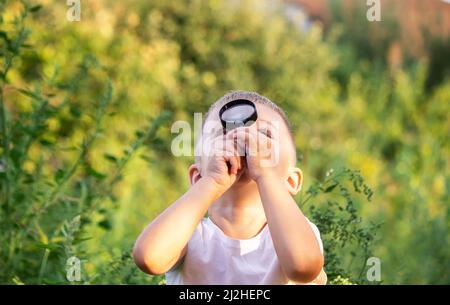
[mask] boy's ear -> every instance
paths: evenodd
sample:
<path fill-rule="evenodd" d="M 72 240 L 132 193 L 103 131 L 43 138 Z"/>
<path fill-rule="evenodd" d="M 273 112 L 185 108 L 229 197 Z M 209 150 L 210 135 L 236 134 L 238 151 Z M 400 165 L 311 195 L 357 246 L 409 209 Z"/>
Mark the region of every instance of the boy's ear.
<path fill-rule="evenodd" d="M 286 185 L 287 183 L 288 190 L 292 196 L 296 195 L 301 189 L 303 181 L 303 174 L 301 170 L 299 168 L 295 167 L 296 168 L 291 168 L 289 171 L 289 175 L 286 180 Z"/>
<path fill-rule="evenodd" d="M 198 164 L 194 163 L 196 164 L 192 164 L 189 168 L 189 181 L 191 186 L 195 184 L 201 177 L 200 170 Z"/>

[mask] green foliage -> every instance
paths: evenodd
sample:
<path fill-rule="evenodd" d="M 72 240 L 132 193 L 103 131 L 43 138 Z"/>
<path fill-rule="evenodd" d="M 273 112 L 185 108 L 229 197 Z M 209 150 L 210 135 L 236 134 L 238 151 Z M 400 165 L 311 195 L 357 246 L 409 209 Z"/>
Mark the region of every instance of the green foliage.
<path fill-rule="evenodd" d="M 324 244 L 325 260 L 325 268 L 330 283 L 338 284 L 342 281 L 357 283 L 368 283 L 365 279 L 366 262 L 368 258 L 372 256 L 375 236 L 379 225 L 361 223 L 362 219 L 358 214 L 357 204 L 362 200 L 355 194 L 361 194 L 366 201 L 371 201 L 373 193 L 369 186 L 365 184 L 364 179 L 359 172 L 343 168 L 335 173 L 333 169 L 328 171 L 324 180 L 316 182 L 309 187 L 299 204 L 302 209 L 306 210 L 306 203 L 314 201 L 314 205 L 310 206 L 309 210 L 312 222 L 317 224 Z"/>
<path fill-rule="evenodd" d="M 106 154 L 106 158 L 113 163 L 107 174 L 98 171 L 90 159 L 91 151 L 97 140 L 104 134 L 103 119 L 112 114 L 108 112 L 113 96 L 112 82 L 108 81 L 103 86 L 99 101 L 93 105 L 93 113 L 86 112 L 82 107 L 69 104 L 76 92 L 88 83 L 94 81 L 93 74 L 102 69 L 92 57 L 86 57 L 71 78 L 64 79 L 56 72 L 49 77 L 44 77 L 34 84 L 34 88 L 19 87 L 8 81 L 8 73 L 13 67 L 14 59 L 22 57 L 27 46 L 27 30 L 23 23 L 28 14 L 37 12 L 36 8 L 24 4 L 21 14 L 13 22 L 13 31 L 4 34 L 2 47 L 3 63 L 1 93 L 2 145 L 1 221 L 0 282 L 5 283 L 19 282 L 28 283 L 65 283 L 65 262 L 74 255 L 84 261 L 96 253 L 86 251 L 85 242 L 94 238 L 89 235 L 87 227 L 95 225 L 105 230 L 111 230 L 110 215 L 117 204 L 114 189 L 121 180 L 124 168 L 145 143 L 149 148 L 157 139 L 156 133 L 171 115 L 164 111 L 150 121 L 150 126 L 136 132 L 135 139 L 125 150 L 121 158 Z M 55 141 L 62 135 L 52 135 L 51 121 L 76 120 L 81 112 L 91 117 L 91 123 L 84 126 L 83 138 L 72 146 Z M 132 282 L 136 270 L 130 263 L 130 247 L 117 263 L 109 264 L 107 268 L 122 274 L 119 281 L 125 279 Z M 4 106 L 20 102 L 30 104 L 30 111 L 13 108 L 14 113 Z M 83 282 L 90 282 L 107 270 L 100 270 L 93 274 L 84 273 Z M 25 167 L 28 161 L 32 168 Z"/>
<path fill-rule="evenodd" d="M 65 3 L 50 0 L 44 4 L 16 1 L 0 2 L 0 138 L 2 145 L 0 149 L 0 283 L 66 283 L 66 259 L 74 255 L 82 260 L 82 283 L 163 283 L 162 277 L 150 277 L 137 270 L 130 256 L 134 240 L 145 225 L 188 188 L 186 169 L 193 158 L 174 158 L 170 152 L 170 123 L 180 118 L 192 122 L 194 112 L 204 112 L 211 103 L 230 89 L 254 90 L 271 98 L 286 110 L 292 122 L 297 145 L 299 164 L 304 173 L 305 185 L 298 202 L 308 216 L 320 228 L 324 241 L 327 273 L 331 284 L 365 283 L 365 264 L 367 257 L 376 256 L 382 260 L 382 283 L 449 283 L 450 235 L 449 178 L 450 83 L 447 75 L 427 91 L 429 67 L 426 61 L 414 61 L 403 69 L 390 70 L 381 62 L 371 62 L 355 54 L 354 46 L 364 42 L 363 36 L 343 35 L 333 30 L 324 37 L 321 27 L 315 24 L 304 33 L 284 17 L 282 4 L 266 6 L 255 0 L 239 1 L 98 1 L 82 2 L 81 22 L 67 22 Z M 344 168 L 328 175 L 328 168 Z"/>

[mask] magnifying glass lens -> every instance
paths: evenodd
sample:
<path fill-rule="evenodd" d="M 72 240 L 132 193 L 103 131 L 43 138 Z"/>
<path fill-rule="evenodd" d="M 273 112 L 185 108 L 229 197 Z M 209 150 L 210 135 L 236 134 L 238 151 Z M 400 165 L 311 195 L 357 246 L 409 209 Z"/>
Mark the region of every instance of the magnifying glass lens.
<path fill-rule="evenodd" d="M 230 102 L 226 104 L 220 109 L 219 114 L 222 125 L 224 129 L 224 133 L 238 127 L 248 126 L 254 123 L 257 119 L 257 113 L 256 108 L 254 103 L 248 100 L 243 99 L 239 99 Z"/>
<path fill-rule="evenodd" d="M 237 106 L 229 108 L 222 113 L 222 119 L 229 122 L 234 121 L 239 121 L 243 122 L 246 118 L 250 117 L 253 113 L 254 112 L 254 108 L 249 105 L 237 105 Z"/>

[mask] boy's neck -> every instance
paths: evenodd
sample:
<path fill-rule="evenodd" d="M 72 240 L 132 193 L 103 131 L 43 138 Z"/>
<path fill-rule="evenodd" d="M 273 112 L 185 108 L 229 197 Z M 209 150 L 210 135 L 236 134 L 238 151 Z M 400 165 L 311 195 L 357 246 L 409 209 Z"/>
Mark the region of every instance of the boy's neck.
<path fill-rule="evenodd" d="M 255 185 L 248 184 L 244 186 L 239 186 L 239 188 L 232 188 L 226 192 L 215 202 L 211 205 L 208 211 L 210 219 L 228 236 L 237 239 L 248 239 L 258 234 L 263 228 L 266 223 L 266 219 L 263 207 L 259 193 Z"/>

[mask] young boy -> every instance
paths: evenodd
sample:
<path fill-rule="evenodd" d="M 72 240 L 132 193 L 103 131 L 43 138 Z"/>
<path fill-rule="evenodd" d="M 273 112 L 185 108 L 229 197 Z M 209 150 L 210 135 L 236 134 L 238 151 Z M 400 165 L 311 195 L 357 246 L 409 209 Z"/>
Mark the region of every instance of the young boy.
<path fill-rule="evenodd" d="M 190 189 L 146 227 L 137 240 L 133 253 L 137 267 L 150 274 L 166 274 L 166 284 L 301 284 L 307 283 L 326 284 L 326 276 L 323 270 L 323 248 L 318 229 L 302 213 L 293 198 L 301 188 L 303 178 L 301 170 L 296 167 L 296 153 L 292 133 L 285 113 L 269 99 L 252 92 L 237 91 L 226 94 L 212 105 L 205 117 L 197 149 L 202 144 L 203 148 L 189 169 Z M 219 110 L 224 104 L 237 99 L 248 99 L 256 105 L 258 117 L 252 126 L 236 128 L 224 134 L 219 117 Z M 206 211 L 210 217 L 204 219 Z M 276 161 L 263 163 L 269 159 Z"/>

